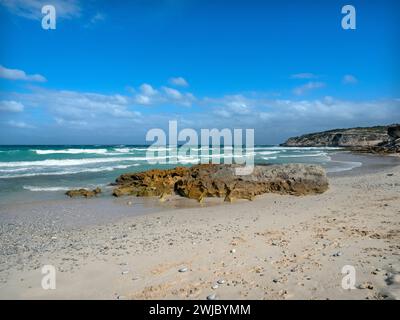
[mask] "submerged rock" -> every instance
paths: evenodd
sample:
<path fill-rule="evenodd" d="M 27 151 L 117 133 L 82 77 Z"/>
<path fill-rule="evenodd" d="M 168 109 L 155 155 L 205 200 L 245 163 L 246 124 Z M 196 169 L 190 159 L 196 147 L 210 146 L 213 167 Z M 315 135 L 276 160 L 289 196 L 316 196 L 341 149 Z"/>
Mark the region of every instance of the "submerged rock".
<path fill-rule="evenodd" d="M 253 200 L 255 196 L 269 192 L 282 194 L 301 195 L 324 193 L 328 188 L 328 182 L 325 171 L 322 167 L 314 165 L 298 164 L 271 165 L 255 166 L 252 174 L 240 176 L 236 174 L 237 165 L 200 164 L 189 168 L 185 167 L 178 167 L 174 169 L 162 170 L 157 169 L 143 172 L 121 175 L 116 181 L 116 187 L 113 191 L 113 195 L 118 197 L 123 195 L 152 196 L 163 197 L 170 194 L 177 194 L 200 202 L 207 197 L 223 197 L 227 202 L 236 199 L 244 199 Z"/>
<path fill-rule="evenodd" d="M 93 197 L 101 193 L 102 192 L 100 188 L 97 188 L 93 190 L 83 189 L 75 189 L 67 191 L 65 194 L 70 197 L 84 197 L 86 198 Z"/>

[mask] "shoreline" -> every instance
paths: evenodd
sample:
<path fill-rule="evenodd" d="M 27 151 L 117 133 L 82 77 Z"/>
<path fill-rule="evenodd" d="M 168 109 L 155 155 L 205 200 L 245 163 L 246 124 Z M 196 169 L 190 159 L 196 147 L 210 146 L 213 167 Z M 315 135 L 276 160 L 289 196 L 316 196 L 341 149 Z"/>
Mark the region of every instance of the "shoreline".
<path fill-rule="evenodd" d="M 55 198 L 48 198 L 47 191 L 42 199 L 38 191 L 36 197 L 25 202 L 3 203 L 0 207 L 0 223 L 31 223 L 31 218 L 38 219 L 37 224 L 43 224 L 47 227 L 51 227 L 53 223 L 48 222 L 56 221 L 63 228 L 71 229 L 117 222 L 122 219 L 135 217 L 153 213 L 182 209 L 199 208 L 223 205 L 228 205 L 220 198 L 205 198 L 203 203 L 177 195 L 171 195 L 164 201 L 160 201 L 158 197 L 138 197 L 134 196 L 112 197 L 111 192 L 112 188 L 108 187 L 100 196 L 91 198 L 69 198 L 63 192 Z M 328 179 L 335 177 L 351 177 L 374 173 L 400 166 L 400 157 L 376 155 L 355 154 L 349 151 L 338 151 L 330 156 L 333 162 L 362 162 L 362 166 L 337 172 L 327 172 Z M 246 201 L 238 199 L 234 203 Z"/>
<path fill-rule="evenodd" d="M 86 213 L 79 203 L 94 204 L 93 211 L 89 215 L 97 224 L 90 223 L 61 228 L 55 216 L 48 214 L 45 224 L 32 218 L 35 211 L 46 209 L 31 207 L 31 215 L 19 220 L 2 220 L 1 227 L 2 246 L 0 257 L 0 299 L 28 299 L 33 298 L 56 299 L 75 298 L 92 299 L 205 299 L 209 294 L 216 293 L 219 299 L 367 299 L 400 298 L 399 285 L 387 285 L 391 274 L 400 273 L 400 196 L 400 166 L 373 166 L 371 171 L 360 170 L 355 174 L 329 175 L 330 187 L 325 194 L 301 197 L 264 194 L 253 201 L 241 200 L 231 204 L 215 199 L 207 199 L 205 206 L 196 205 L 191 208 L 163 204 L 155 210 L 142 215 L 123 215 L 132 212 L 126 202 L 130 197 L 123 198 L 120 203 L 107 206 L 103 199 L 67 199 L 52 210 L 76 220 Z M 342 276 L 341 269 L 345 264 L 353 264 L 357 270 L 357 284 L 371 283 L 372 289 L 343 290 L 340 286 Z M 45 291 L 40 287 L 41 267 L 45 264 L 53 264 L 57 270 L 57 289 Z M 104 216 L 111 210 L 115 216 L 110 221 Z M 177 270 L 185 267 L 189 271 L 182 273 Z M 225 281 L 213 290 L 218 280 Z M 68 210 L 72 203 L 75 210 Z M 120 213 L 115 207 L 122 208 Z"/>
<path fill-rule="evenodd" d="M 388 155 L 366 154 L 361 154 L 355 153 L 351 151 L 341 151 L 330 155 L 333 162 L 337 161 L 340 162 L 359 162 L 363 164 L 353 168 L 349 170 L 345 170 L 337 172 L 328 172 L 328 177 L 333 176 L 352 176 L 372 173 L 376 173 L 383 170 L 392 168 L 400 165 L 400 159 L 399 155 Z"/>

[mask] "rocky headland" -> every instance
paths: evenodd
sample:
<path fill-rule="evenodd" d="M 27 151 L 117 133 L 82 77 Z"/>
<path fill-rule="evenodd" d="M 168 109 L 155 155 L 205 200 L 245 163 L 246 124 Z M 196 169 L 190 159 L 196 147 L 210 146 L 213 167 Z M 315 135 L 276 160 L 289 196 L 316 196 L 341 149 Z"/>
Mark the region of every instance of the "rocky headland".
<path fill-rule="evenodd" d="M 284 143 L 280 146 L 291 147 L 340 147 L 358 152 L 369 153 L 377 153 L 381 154 L 392 153 L 400 153 L 400 124 L 395 125 L 368 127 L 362 127 L 346 129 L 338 129 L 308 134 L 290 138 Z"/>

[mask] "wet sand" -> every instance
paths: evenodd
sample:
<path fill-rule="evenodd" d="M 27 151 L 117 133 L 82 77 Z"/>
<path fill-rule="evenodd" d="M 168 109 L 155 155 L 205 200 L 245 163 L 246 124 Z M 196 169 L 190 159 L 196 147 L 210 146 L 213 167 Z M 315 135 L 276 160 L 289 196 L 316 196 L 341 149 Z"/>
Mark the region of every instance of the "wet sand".
<path fill-rule="evenodd" d="M 345 162 L 351 162 L 360 163 L 363 165 L 353 168 L 352 170 L 346 171 L 337 172 L 329 173 L 328 176 L 352 176 L 372 173 L 376 173 L 383 170 L 393 168 L 391 167 L 399 165 L 400 159 L 398 155 L 383 156 L 370 154 L 357 154 L 349 152 L 339 152 L 331 155 L 331 159 L 334 161 Z"/>
<path fill-rule="evenodd" d="M 204 299 L 208 296 L 218 299 L 400 299 L 400 167 L 387 158 L 376 158 L 365 160 L 364 168 L 343 173 L 330 175 L 330 189 L 322 195 L 299 197 L 268 194 L 258 197 L 253 201 L 238 201 L 232 204 L 223 203 L 218 199 L 210 199 L 202 208 L 196 203 L 174 197 L 161 204 L 150 200 L 144 205 L 137 198 L 111 199 L 69 200 L 0 208 L 0 299 L 37 299 Z M 54 265 L 56 270 L 56 290 L 44 290 L 41 286 L 43 265 Z M 355 289 L 342 289 L 342 267 L 352 265 L 356 270 Z M 134 210 L 136 200 L 147 212 Z"/>

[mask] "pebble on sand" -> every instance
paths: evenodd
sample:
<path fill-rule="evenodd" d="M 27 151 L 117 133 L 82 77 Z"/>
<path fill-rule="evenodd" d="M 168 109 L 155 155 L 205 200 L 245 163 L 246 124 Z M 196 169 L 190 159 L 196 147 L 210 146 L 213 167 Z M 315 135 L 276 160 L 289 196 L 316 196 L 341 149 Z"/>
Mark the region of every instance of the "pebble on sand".
<path fill-rule="evenodd" d="M 361 284 L 357 287 L 360 289 L 367 289 L 372 290 L 374 288 L 372 284 L 368 282 L 365 282 Z"/>
<path fill-rule="evenodd" d="M 186 267 L 184 267 L 178 270 L 178 271 L 182 273 L 189 271 L 188 270 L 188 268 Z"/>
<path fill-rule="evenodd" d="M 216 282 L 219 284 L 223 284 L 226 282 L 224 281 L 226 280 L 220 279 Z"/>
<path fill-rule="evenodd" d="M 400 284 L 400 274 L 392 274 L 391 276 L 387 278 L 387 282 L 391 285 L 396 284 Z"/>
<path fill-rule="evenodd" d="M 211 294 L 207 296 L 207 300 L 215 300 L 217 297 L 215 293 L 214 293 L 212 294 Z"/>

